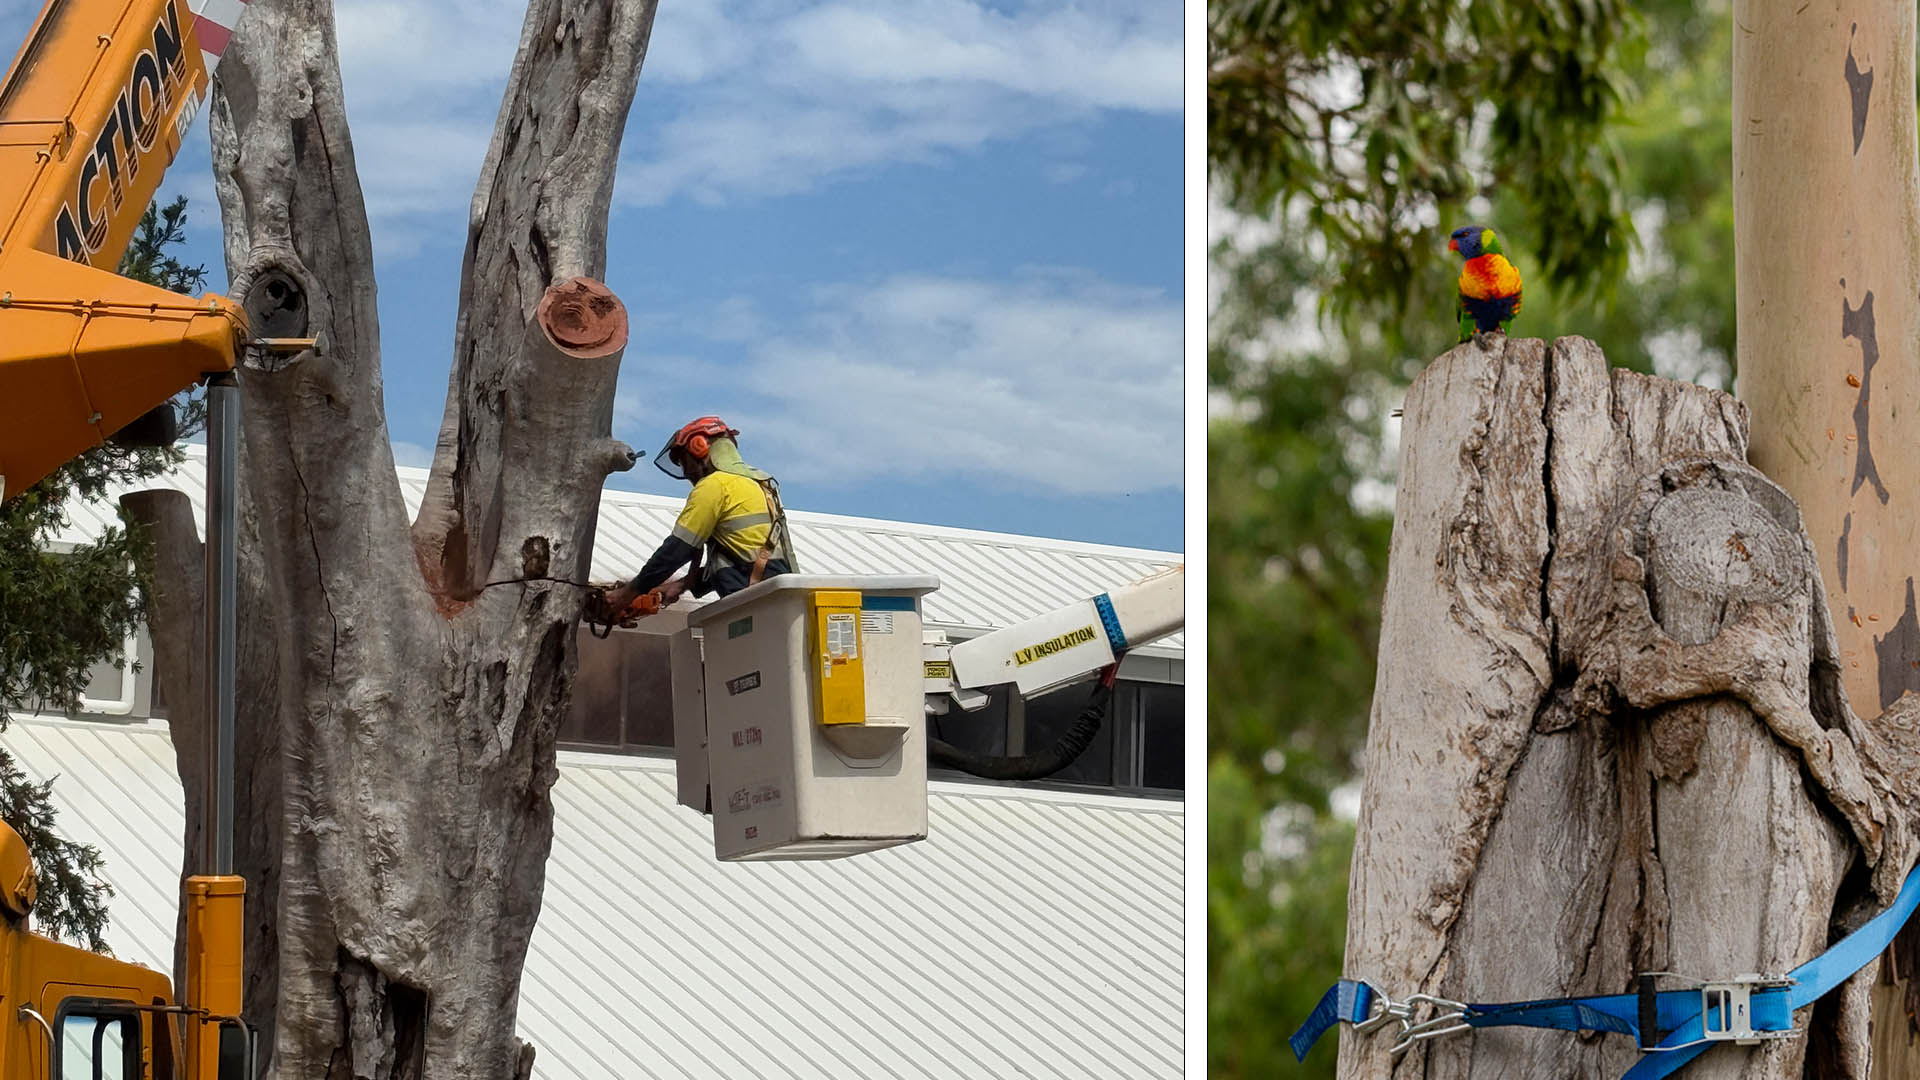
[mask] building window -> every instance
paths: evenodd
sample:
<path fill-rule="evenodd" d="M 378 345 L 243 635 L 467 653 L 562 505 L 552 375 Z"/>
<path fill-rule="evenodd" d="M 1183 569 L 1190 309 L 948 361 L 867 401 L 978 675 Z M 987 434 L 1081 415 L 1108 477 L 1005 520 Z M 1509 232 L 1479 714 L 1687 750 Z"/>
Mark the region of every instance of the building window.
<path fill-rule="evenodd" d="M 1104 722 L 1083 754 L 1066 768 L 1043 781 L 1019 782 L 1147 793 L 1180 792 L 1184 787 L 1184 702 L 1182 685 L 1119 679 Z M 1093 690 L 1090 683 L 1082 682 L 1022 702 L 1005 686 L 989 691 L 990 704 L 977 712 L 965 712 L 952 705 L 944 715 L 929 717 L 929 733 L 958 747 L 978 753 L 1015 756 L 1046 749 L 1072 729 Z M 930 774 L 940 779 L 970 781 L 980 779 L 964 772 L 935 766 Z"/>
<path fill-rule="evenodd" d="M 660 634 L 618 631 L 603 640 L 583 631 L 578 636 L 579 668 L 573 685 L 571 710 L 559 729 L 559 743 L 599 749 L 659 749 L 673 746 L 670 639 Z"/>
<path fill-rule="evenodd" d="M 95 663 L 89 670 L 88 682 L 77 704 L 77 713 L 106 716 L 128 716 L 134 712 L 138 703 L 139 677 L 141 667 L 136 642 L 130 635 L 122 650 Z"/>
<path fill-rule="evenodd" d="M 1139 717 L 1133 786 L 1154 790 L 1184 790 L 1184 687 L 1177 684 L 1151 683 L 1130 684 L 1138 701 Z"/>

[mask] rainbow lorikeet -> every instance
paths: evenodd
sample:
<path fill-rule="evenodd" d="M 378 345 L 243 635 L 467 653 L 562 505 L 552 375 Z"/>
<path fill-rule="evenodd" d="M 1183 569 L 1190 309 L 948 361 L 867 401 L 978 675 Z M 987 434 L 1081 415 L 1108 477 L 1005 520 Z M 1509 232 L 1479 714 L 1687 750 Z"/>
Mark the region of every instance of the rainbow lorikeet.
<path fill-rule="evenodd" d="M 1521 308 L 1522 283 L 1517 269 L 1504 256 L 1498 238 L 1492 229 L 1476 224 L 1454 230 L 1449 241 L 1449 249 L 1459 253 L 1465 261 L 1458 281 L 1459 299 L 1460 342 L 1467 342 L 1475 332 L 1506 331 Z"/>

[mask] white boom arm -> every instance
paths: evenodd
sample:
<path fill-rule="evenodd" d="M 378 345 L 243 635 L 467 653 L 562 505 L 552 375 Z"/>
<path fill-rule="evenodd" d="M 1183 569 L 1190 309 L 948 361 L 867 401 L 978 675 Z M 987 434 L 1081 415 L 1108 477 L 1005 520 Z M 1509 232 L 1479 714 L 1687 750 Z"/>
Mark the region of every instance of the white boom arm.
<path fill-rule="evenodd" d="M 1116 655 L 1179 631 L 1184 625 L 1184 566 L 1176 566 L 1116 589 L 956 645 L 930 640 L 926 646 L 926 687 L 931 711 L 944 712 L 947 694 L 968 710 L 986 702 L 985 688 L 1010 682 L 1024 699 L 1087 677 L 1113 663 Z"/>

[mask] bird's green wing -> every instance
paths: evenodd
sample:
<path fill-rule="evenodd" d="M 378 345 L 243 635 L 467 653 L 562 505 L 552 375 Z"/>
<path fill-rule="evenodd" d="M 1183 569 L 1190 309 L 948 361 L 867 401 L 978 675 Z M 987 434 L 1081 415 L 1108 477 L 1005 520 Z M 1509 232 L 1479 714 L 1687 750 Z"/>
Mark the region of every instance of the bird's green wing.
<path fill-rule="evenodd" d="M 1465 343 L 1471 339 L 1476 329 L 1474 318 L 1468 311 L 1465 302 L 1465 296 L 1460 296 L 1457 301 L 1457 314 L 1459 322 L 1459 343 Z"/>
<path fill-rule="evenodd" d="M 1512 298 L 1513 301 L 1509 315 L 1502 321 L 1501 326 L 1502 333 L 1510 336 L 1510 328 L 1515 318 L 1520 313 L 1522 305 L 1520 292 L 1517 288 Z"/>

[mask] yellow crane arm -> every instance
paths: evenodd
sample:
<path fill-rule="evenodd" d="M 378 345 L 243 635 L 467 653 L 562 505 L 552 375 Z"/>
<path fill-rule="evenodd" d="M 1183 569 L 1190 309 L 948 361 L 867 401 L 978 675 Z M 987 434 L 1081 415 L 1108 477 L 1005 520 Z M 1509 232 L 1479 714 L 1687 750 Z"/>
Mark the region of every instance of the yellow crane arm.
<path fill-rule="evenodd" d="M 244 314 L 224 297 L 191 298 L 121 277 L 114 272 L 206 92 L 208 77 L 188 0 L 49 0 L 0 86 L 0 499 L 32 484 L 210 373 L 231 370 L 247 333 Z"/>

